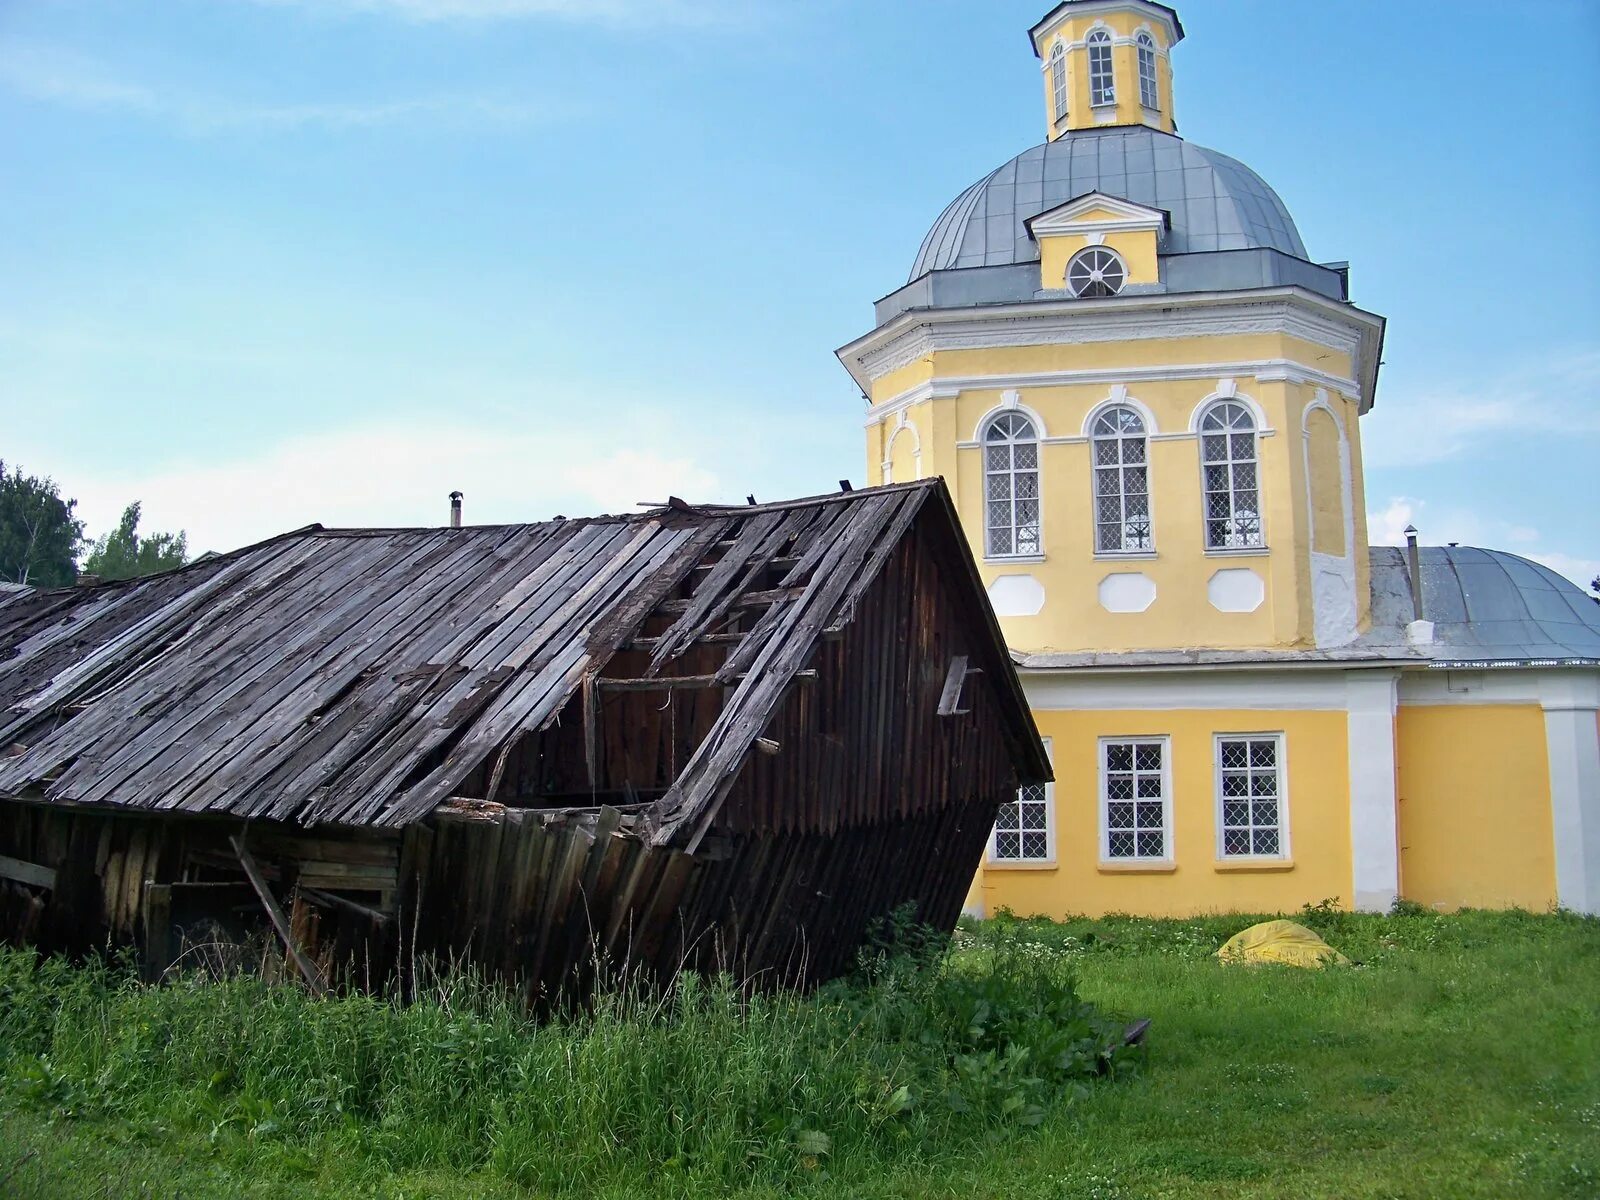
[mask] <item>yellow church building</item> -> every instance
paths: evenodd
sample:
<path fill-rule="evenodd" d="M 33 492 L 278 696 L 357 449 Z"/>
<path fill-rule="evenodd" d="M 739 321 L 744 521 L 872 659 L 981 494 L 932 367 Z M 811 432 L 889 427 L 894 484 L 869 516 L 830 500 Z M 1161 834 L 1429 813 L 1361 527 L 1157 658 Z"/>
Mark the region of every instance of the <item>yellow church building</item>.
<path fill-rule="evenodd" d="M 972 911 L 1047 915 L 1282 910 L 1335 897 L 1346 906 L 1381 911 L 1401 897 L 1434 906 L 1600 907 L 1600 607 L 1556 572 L 1502 551 L 1459 547 L 1368 547 L 1359 421 L 1374 404 L 1385 320 L 1351 302 L 1346 264 L 1312 261 L 1281 198 L 1248 166 L 1177 136 L 1171 56 L 1185 32 L 1172 8 L 1145 0 L 1066 0 L 1029 31 L 1041 72 L 1046 138 L 967 187 L 932 225 L 905 285 L 876 302 L 875 328 L 838 352 L 868 401 L 868 476 L 879 483 L 942 475 L 950 486 L 1054 765 L 1055 783 L 1025 790 L 1002 813 L 968 902 Z"/>

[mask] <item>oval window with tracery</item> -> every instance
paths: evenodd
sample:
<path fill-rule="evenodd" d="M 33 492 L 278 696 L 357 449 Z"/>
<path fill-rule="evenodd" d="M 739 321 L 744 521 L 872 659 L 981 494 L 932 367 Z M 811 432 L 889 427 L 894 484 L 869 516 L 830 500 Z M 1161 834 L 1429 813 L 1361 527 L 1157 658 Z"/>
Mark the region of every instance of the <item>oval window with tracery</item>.
<path fill-rule="evenodd" d="M 1085 298 L 1114 296 L 1121 291 L 1126 280 L 1126 268 L 1121 259 L 1113 250 L 1096 246 L 1081 251 L 1070 260 L 1067 272 L 1068 287 L 1076 297 Z"/>

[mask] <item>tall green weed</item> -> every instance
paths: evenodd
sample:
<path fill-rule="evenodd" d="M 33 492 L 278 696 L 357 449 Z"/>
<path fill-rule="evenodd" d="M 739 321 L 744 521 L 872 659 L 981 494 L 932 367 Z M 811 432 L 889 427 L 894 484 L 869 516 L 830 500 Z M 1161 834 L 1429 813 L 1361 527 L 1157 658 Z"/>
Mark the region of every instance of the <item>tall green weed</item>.
<path fill-rule="evenodd" d="M 617 983 L 602 990 L 585 1009 L 535 1023 L 511 994 L 462 972 L 441 976 L 412 1004 L 359 994 L 316 1000 L 298 988 L 244 976 L 216 979 L 193 975 L 150 987 L 116 962 L 70 966 L 17 950 L 0 950 L 0 1100 L 68 1120 L 115 1120 L 146 1131 L 175 1127 L 202 1134 L 216 1155 L 243 1162 L 259 1155 L 350 1153 L 380 1169 L 485 1172 L 542 1192 L 580 1192 L 620 1180 L 720 1184 L 813 1178 L 839 1159 L 926 1160 L 1008 1125 L 1027 1125 L 1125 1061 L 1119 1026 L 1080 1001 L 1070 972 L 1002 949 L 980 966 L 953 964 L 941 939 L 903 928 L 864 958 L 855 977 L 808 994 L 751 992 L 728 978 L 685 974 L 664 994 Z"/>

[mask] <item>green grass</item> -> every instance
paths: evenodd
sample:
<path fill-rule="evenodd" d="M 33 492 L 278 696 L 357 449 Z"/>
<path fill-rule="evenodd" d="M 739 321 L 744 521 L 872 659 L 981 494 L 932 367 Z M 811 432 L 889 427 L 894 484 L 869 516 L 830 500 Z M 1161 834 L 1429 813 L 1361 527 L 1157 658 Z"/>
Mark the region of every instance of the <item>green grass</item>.
<path fill-rule="evenodd" d="M 1360 965 L 1317 972 L 1218 965 L 1211 952 L 1252 918 L 989 923 L 965 932 L 942 971 L 893 969 L 865 986 L 748 1004 L 712 983 L 655 1015 L 618 1000 L 591 1017 L 534 1030 L 476 988 L 403 1010 L 361 998 L 315 1004 L 294 991 L 242 981 L 139 990 L 85 969 L 24 967 L 22 955 L 0 956 L 0 1195 L 25 1197 L 441 1197 L 582 1196 L 1141 1197 L 1594 1197 L 1600 1188 L 1600 922 L 1563 915 L 1407 912 L 1385 918 L 1320 911 L 1301 916 Z M 1105 1010 L 1154 1018 L 1147 1062 L 1087 1085 L 1081 1041 L 1051 1042 L 1050 1027 L 1082 1021 L 1066 979 Z"/>

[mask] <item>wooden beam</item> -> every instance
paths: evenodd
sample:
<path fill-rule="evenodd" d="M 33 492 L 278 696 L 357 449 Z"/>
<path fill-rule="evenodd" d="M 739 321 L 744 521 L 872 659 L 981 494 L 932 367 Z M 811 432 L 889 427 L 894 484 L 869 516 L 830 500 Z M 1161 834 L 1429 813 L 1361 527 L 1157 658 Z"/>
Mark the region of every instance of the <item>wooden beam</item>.
<path fill-rule="evenodd" d="M 326 994 L 326 986 L 315 966 L 294 942 L 287 919 L 265 883 L 255 862 L 240 836 L 230 836 L 230 841 L 246 875 L 268 915 L 269 919 L 288 953 L 314 993 L 318 998 Z"/>
<path fill-rule="evenodd" d="M 781 601 L 798 599 L 806 591 L 802 586 L 747 592 L 730 602 L 732 607 L 740 608 L 768 606 Z M 656 611 L 663 613 L 685 613 L 693 601 L 689 599 L 668 599 L 658 605 Z"/>
<path fill-rule="evenodd" d="M 55 888 L 56 874 L 55 870 L 6 856 L 0 855 L 0 876 L 33 886 L 52 890 Z"/>
<path fill-rule="evenodd" d="M 738 632 L 712 633 L 699 635 L 693 639 L 691 644 L 737 644 L 743 641 L 747 634 Z M 651 650 L 662 641 L 662 637 L 645 637 L 634 639 L 626 645 L 628 650 Z"/>
<path fill-rule="evenodd" d="M 666 676 L 650 678 L 601 678 L 596 681 L 600 688 L 610 691 L 656 691 L 714 687 L 719 685 L 716 675 L 696 675 L 692 676 Z"/>
<path fill-rule="evenodd" d="M 954 656 L 951 661 L 941 695 L 937 711 L 940 716 L 963 715 L 971 710 L 959 706 L 966 676 L 982 673 L 982 668 L 968 668 L 968 656 Z"/>
<path fill-rule="evenodd" d="M 342 908 L 380 924 L 386 924 L 392 919 L 390 914 L 327 891 L 318 888 L 302 887 L 300 893 L 316 903 Z"/>
<path fill-rule="evenodd" d="M 732 686 L 727 682 L 719 682 L 717 675 L 697 675 L 693 676 L 670 676 L 639 678 L 601 678 L 596 681 L 601 688 L 610 691 L 655 691 Z M 794 678 L 802 682 L 810 682 L 818 677 L 817 669 L 803 669 L 795 672 Z M 748 672 L 734 677 L 739 680 L 745 678 Z"/>
<path fill-rule="evenodd" d="M 792 567 L 801 560 L 797 557 L 790 555 L 779 555 L 771 558 L 766 565 L 771 568 L 778 569 L 787 569 Z M 708 572 L 716 566 L 719 560 L 698 564 L 692 569 L 697 572 Z M 735 544 L 731 542 L 726 542 L 721 544 L 726 548 L 730 548 Z"/>

